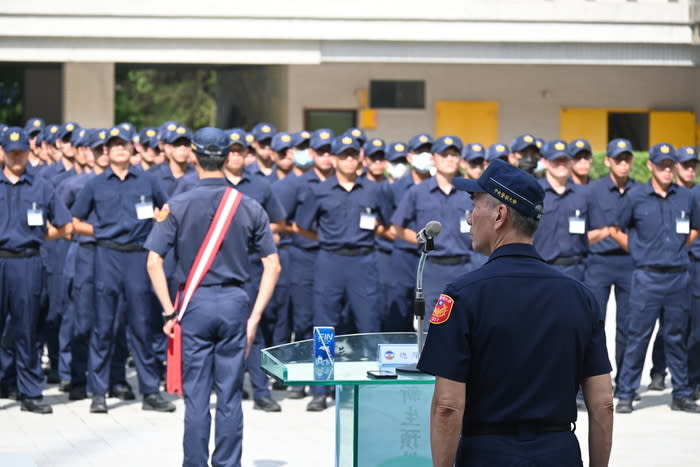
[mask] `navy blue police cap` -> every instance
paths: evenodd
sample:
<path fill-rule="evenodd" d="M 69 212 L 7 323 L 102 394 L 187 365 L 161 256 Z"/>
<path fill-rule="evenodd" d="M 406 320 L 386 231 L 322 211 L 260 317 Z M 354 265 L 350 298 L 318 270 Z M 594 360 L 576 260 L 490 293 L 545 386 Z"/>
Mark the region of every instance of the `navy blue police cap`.
<path fill-rule="evenodd" d="M 612 140 L 608 143 L 606 156 L 608 157 L 615 158 L 624 153 L 628 153 L 632 154 L 633 149 L 630 141 L 626 139 L 622 138 L 617 138 Z"/>
<path fill-rule="evenodd" d="M 114 139 L 120 139 L 127 142 L 131 143 L 133 141 L 134 131 L 132 127 L 128 130 L 118 125 L 113 127 L 106 132 L 104 143 L 105 144 Z"/>
<path fill-rule="evenodd" d="M 244 130 L 240 128 L 235 128 L 224 131 L 229 141 L 229 145 L 231 146 L 235 144 L 239 144 L 245 148 L 248 144 L 246 138 L 249 134 Z"/>
<path fill-rule="evenodd" d="M 44 137 L 44 141 L 51 145 L 55 144 L 55 142 L 58 136 L 58 132 L 61 125 L 54 124 L 50 124 L 44 128 L 43 133 Z"/>
<path fill-rule="evenodd" d="M 366 134 L 362 129 L 358 128 L 349 128 L 341 135 L 344 136 L 350 136 L 359 140 L 361 145 L 364 145 L 368 140 Z"/>
<path fill-rule="evenodd" d="M 564 140 L 556 139 L 557 140 L 552 140 L 545 143 L 542 150 L 542 155 L 545 159 L 550 160 L 554 160 L 561 157 L 565 157 L 571 159 L 571 155 L 568 151 L 566 142 Z"/>
<path fill-rule="evenodd" d="M 108 130 L 106 129 L 96 129 L 92 137 L 90 145 L 92 149 L 96 149 L 105 144 L 107 136 Z"/>
<path fill-rule="evenodd" d="M 192 135 L 190 131 L 186 127 L 182 126 L 178 126 L 173 130 L 166 130 L 160 139 L 167 144 L 172 144 L 181 139 L 187 140 L 188 142 L 192 142 Z"/>
<path fill-rule="evenodd" d="M 32 137 L 43 130 L 45 123 L 41 118 L 30 118 L 25 125 L 24 130 L 28 137 Z"/>
<path fill-rule="evenodd" d="M 687 162 L 693 160 L 698 160 L 698 156 L 693 146 L 682 146 L 677 149 L 676 154 L 676 158 L 677 162 L 682 163 Z"/>
<path fill-rule="evenodd" d="M 516 152 L 520 152 L 531 146 L 539 150 L 540 150 L 540 146 L 537 145 L 537 138 L 531 134 L 523 134 L 513 139 L 511 143 L 511 149 L 514 153 Z"/>
<path fill-rule="evenodd" d="M 495 143 L 490 145 L 486 153 L 486 160 L 491 161 L 503 157 L 508 156 L 510 153 L 508 146 L 502 143 Z"/>
<path fill-rule="evenodd" d="M 325 146 L 332 146 L 333 140 L 335 139 L 335 135 L 333 131 L 325 128 L 316 130 L 312 134 L 310 140 L 310 147 L 315 150 L 319 149 Z"/>
<path fill-rule="evenodd" d="M 158 145 L 159 141 L 157 137 L 157 129 L 150 127 L 146 127 L 141 130 L 139 134 L 139 141 L 141 145 L 150 147 L 155 149 Z"/>
<path fill-rule="evenodd" d="M 23 128 L 19 127 L 7 127 L 0 138 L 1 144 L 5 152 L 9 152 L 16 149 L 23 151 L 29 151 L 29 139 Z"/>
<path fill-rule="evenodd" d="M 359 140 L 348 135 L 340 136 L 334 139 L 332 146 L 331 153 L 335 155 L 338 155 L 348 149 L 352 149 L 358 152 L 358 154 L 361 149 L 361 145 Z"/>
<path fill-rule="evenodd" d="M 72 133 L 80 128 L 76 123 L 72 122 L 65 122 L 60 126 L 58 130 L 57 139 L 62 139 L 69 135 L 72 135 Z"/>
<path fill-rule="evenodd" d="M 370 157 L 375 155 L 381 151 L 384 155 L 386 154 L 385 150 L 386 144 L 382 139 L 378 138 L 373 138 L 368 140 L 364 143 L 363 147 L 365 154 L 365 156 Z M 362 141 L 358 138 L 355 138 L 361 143 L 362 145 Z"/>
<path fill-rule="evenodd" d="M 543 189 L 538 182 L 536 178 L 526 172 L 499 159 L 492 161 L 482 175 L 476 180 L 456 177 L 451 181 L 457 189 L 472 193 L 481 192 L 488 193 L 499 201 L 515 209 L 525 216 L 539 220 L 543 213 L 543 205 L 545 194 Z"/>
<path fill-rule="evenodd" d="M 427 145 L 432 147 L 433 139 L 431 135 L 426 133 L 419 133 L 411 138 L 408 143 L 407 147 L 408 151 L 415 151 L 422 146 Z"/>
<path fill-rule="evenodd" d="M 252 128 L 251 133 L 256 141 L 261 141 L 269 139 L 271 140 L 274 135 L 277 131 L 275 127 L 271 123 L 259 123 Z"/>
<path fill-rule="evenodd" d="M 485 151 L 483 146 L 479 143 L 470 143 L 465 145 L 462 152 L 462 156 L 464 160 L 469 161 L 475 160 L 480 158 L 485 159 Z"/>
<path fill-rule="evenodd" d="M 230 138 L 227 136 L 226 132 L 218 128 L 210 127 L 205 127 L 196 131 L 192 137 L 191 142 L 192 150 L 197 154 L 213 156 L 224 156 L 228 154 L 231 146 Z"/>
<path fill-rule="evenodd" d="M 399 142 L 392 142 L 394 143 L 387 144 L 385 149 L 386 157 L 387 161 L 393 162 L 401 158 L 406 158 L 407 154 L 407 147 L 405 143 Z"/>
<path fill-rule="evenodd" d="M 666 143 L 658 143 L 651 147 L 649 151 L 649 158 L 653 163 L 657 164 L 661 162 L 665 159 L 669 159 L 676 162 L 676 151 L 673 145 Z"/>
<path fill-rule="evenodd" d="M 279 132 L 273 137 L 270 146 L 273 151 L 280 153 L 292 147 L 292 135 L 287 132 Z"/>
<path fill-rule="evenodd" d="M 574 157 L 583 151 L 588 151 L 586 152 L 592 153 L 592 149 L 589 141 L 585 139 L 580 138 L 574 140 L 569 143 L 567 149 L 571 157 Z"/>
<path fill-rule="evenodd" d="M 433 141 L 431 152 L 441 154 L 450 148 L 454 148 L 461 155 L 463 146 L 462 142 L 460 138 L 456 136 L 443 136 Z"/>
<path fill-rule="evenodd" d="M 311 133 L 305 130 L 303 130 L 292 134 L 292 147 L 298 147 L 306 143 L 308 143 L 311 137 Z"/>
<path fill-rule="evenodd" d="M 71 144 L 76 147 L 84 147 L 89 145 L 89 129 L 84 128 L 80 128 L 72 133 L 71 140 Z"/>

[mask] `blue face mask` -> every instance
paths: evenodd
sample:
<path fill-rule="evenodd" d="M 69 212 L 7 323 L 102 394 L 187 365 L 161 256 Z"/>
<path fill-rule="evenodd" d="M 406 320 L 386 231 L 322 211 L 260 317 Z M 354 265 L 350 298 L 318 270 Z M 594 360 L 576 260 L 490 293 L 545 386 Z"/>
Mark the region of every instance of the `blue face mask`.
<path fill-rule="evenodd" d="M 412 167 L 417 171 L 422 173 L 426 173 L 430 171 L 433 167 L 432 160 L 432 156 L 429 152 L 425 152 L 418 154 L 414 154 L 412 158 Z"/>
<path fill-rule="evenodd" d="M 303 150 L 296 150 L 294 153 L 294 164 L 301 168 L 305 168 L 310 167 L 313 161 L 307 148 Z"/>

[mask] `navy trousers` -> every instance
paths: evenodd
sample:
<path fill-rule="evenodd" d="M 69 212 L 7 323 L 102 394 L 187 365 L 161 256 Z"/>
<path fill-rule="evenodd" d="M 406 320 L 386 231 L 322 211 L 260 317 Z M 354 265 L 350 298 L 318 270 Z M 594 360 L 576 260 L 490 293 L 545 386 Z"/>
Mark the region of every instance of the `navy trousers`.
<path fill-rule="evenodd" d="M 3 346 L 10 348 L 6 356 L 14 354 L 18 390 L 21 396 L 32 398 L 41 397 L 44 383 L 44 377 L 40 364 L 40 357 L 37 351 L 38 340 L 37 333 L 40 304 L 43 285 L 43 269 L 41 257 L 37 255 L 29 258 L 0 258 L 0 307 L 6 312 L 6 324 L 9 328 L 0 333 L 4 338 Z M 3 357 L 4 365 L 12 365 L 11 359 L 7 360 Z M 12 372 L 11 368 L 5 368 L 3 373 Z"/>
<path fill-rule="evenodd" d="M 691 259 L 691 265 L 690 274 L 691 284 L 690 288 L 692 293 L 689 320 L 689 331 L 687 343 L 688 359 L 688 373 L 689 383 L 692 389 L 700 387 L 700 262 Z"/>
<path fill-rule="evenodd" d="M 579 467 L 583 466 L 578 441 L 573 432 L 534 434 L 530 436 L 522 437 L 499 435 L 464 436 L 460 439 L 455 466 L 460 467 L 508 467 L 512 466 L 527 467 Z"/>
<path fill-rule="evenodd" d="M 153 349 L 152 317 L 153 295 L 146 269 L 146 251 L 125 252 L 97 246 L 95 256 L 95 312 L 93 316 L 93 326 L 89 346 L 89 361 L 88 390 L 97 395 L 106 395 L 110 382 L 110 370 L 119 328 L 125 321 L 131 337 L 132 351 L 137 371 L 140 393 L 147 394 L 158 392 L 160 371 L 159 362 Z M 120 313 L 119 300 L 124 300 L 125 314 Z"/>
<path fill-rule="evenodd" d="M 672 378 L 673 398 L 682 398 L 690 396 L 691 392 L 688 382 L 688 359 L 686 341 L 687 337 L 690 300 L 688 273 L 659 273 L 635 269 L 632 278 L 627 346 L 623 360 L 623 365 L 619 376 L 618 397 L 622 399 L 631 399 L 639 386 L 644 362 L 650 339 L 656 322 L 663 312 L 664 322 L 660 329 L 664 340 L 667 362 Z"/>
<path fill-rule="evenodd" d="M 293 280 L 290 284 L 290 291 L 292 307 L 292 329 L 295 341 L 303 340 L 312 338 L 313 320 L 313 297 L 314 275 L 315 267 L 318 255 L 318 249 L 303 249 L 293 245 L 289 247 L 291 262 L 291 269 Z"/>
<path fill-rule="evenodd" d="M 584 275 L 584 283 L 595 296 L 601 309 L 605 315 L 612 286 L 614 285 L 616 308 L 615 360 L 617 369 L 615 383 L 617 385 L 626 346 L 629 309 L 629 300 L 632 274 L 634 267 L 633 261 L 630 255 L 601 255 L 593 254 L 588 256 L 586 268 Z"/>
<path fill-rule="evenodd" d="M 390 258 L 391 281 L 389 286 L 387 305 L 383 311 L 382 322 L 382 332 L 410 332 L 414 330 L 413 324 L 416 274 L 419 258 L 417 250 L 411 251 L 395 248 Z"/>
<path fill-rule="evenodd" d="M 183 467 L 197 467 L 209 465 L 209 445 L 211 418 L 210 407 L 210 395 L 213 389 L 216 393 L 215 438 L 215 448 L 210 465 L 217 467 L 240 467 L 242 448 L 243 418 L 241 403 L 246 327 L 250 306 L 247 293 L 240 287 L 199 287 L 195 293 L 181 322 L 183 353 L 183 386 L 185 409 L 185 424 L 183 441 L 184 453 Z"/>

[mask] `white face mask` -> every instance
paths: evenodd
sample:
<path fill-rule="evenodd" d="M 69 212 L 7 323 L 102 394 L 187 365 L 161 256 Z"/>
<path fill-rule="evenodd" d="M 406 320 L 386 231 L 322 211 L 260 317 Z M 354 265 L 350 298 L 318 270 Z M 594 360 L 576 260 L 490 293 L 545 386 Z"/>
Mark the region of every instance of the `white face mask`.
<path fill-rule="evenodd" d="M 301 168 L 305 168 L 310 166 L 313 162 L 307 148 L 303 150 L 296 150 L 294 153 L 294 164 Z"/>
<path fill-rule="evenodd" d="M 540 158 L 537 163 L 537 165 L 535 169 L 534 168 L 534 172 L 539 173 L 544 171 L 545 169 L 544 159 L 542 158 Z"/>
<path fill-rule="evenodd" d="M 412 167 L 417 171 L 422 173 L 426 173 L 430 171 L 433 167 L 432 162 L 432 156 L 429 152 L 425 152 L 418 154 L 414 154 L 412 158 Z"/>
<path fill-rule="evenodd" d="M 403 163 L 390 163 L 387 170 L 391 178 L 398 179 L 404 177 L 408 172 L 408 164 L 401 162 Z"/>

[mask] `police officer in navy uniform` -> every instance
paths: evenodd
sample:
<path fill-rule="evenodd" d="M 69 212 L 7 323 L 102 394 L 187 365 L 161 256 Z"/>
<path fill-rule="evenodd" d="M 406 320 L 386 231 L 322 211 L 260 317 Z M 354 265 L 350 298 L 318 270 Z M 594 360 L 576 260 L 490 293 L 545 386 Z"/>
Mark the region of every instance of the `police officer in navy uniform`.
<path fill-rule="evenodd" d="M 632 398 L 638 388 L 650 338 L 657 320 L 663 315 L 663 322 L 659 329 L 663 337 L 667 364 L 671 374 L 673 387 L 671 409 L 700 414 L 700 408 L 692 398 L 693 389 L 689 386 L 687 342 L 690 301 L 688 268 L 689 264 L 687 248 L 697 236 L 700 225 L 700 215 L 691 191 L 674 183 L 675 148 L 667 143 L 659 143 L 650 148 L 647 168 L 652 173 L 649 183 L 635 185 L 623 198 L 611 234 L 622 246 L 626 244 L 634 262 L 629 305 L 628 338 L 616 390 L 619 400 L 616 409 L 617 413 L 632 413 Z M 620 238 L 619 232 L 627 232 L 628 239 Z"/>
<path fill-rule="evenodd" d="M 545 177 L 539 180 L 545 192 L 544 213 L 538 229 L 534 236 L 534 246 L 545 261 L 578 280 L 582 280 L 585 268 L 584 260 L 588 250 L 588 244 L 586 235 L 588 203 L 585 188 L 575 184 L 570 179 L 572 159 L 563 140 L 553 140 L 546 143 L 543 148 L 543 154 L 546 171 Z"/>
<path fill-rule="evenodd" d="M 592 149 L 587 139 L 579 138 L 569 142 L 567 150 L 572 159 L 571 178 L 574 183 L 580 185 L 588 185 L 591 181 L 590 176 L 590 172 L 592 165 Z"/>
<path fill-rule="evenodd" d="M 575 398 L 578 387 L 582 384 L 589 413 L 589 448 L 591 465 L 607 466 L 612 442 L 612 394 L 602 313 L 595 298 L 581 283 L 547 265 L 532 246 L 532 238 L 543 210 L 544 191 L 529 174 L 496 159 L 479 180 L 455 179 L 454 186 L 472 193 L 474 206 L 469 219 L 474 250 L 489 256 L 488 262 L 478 270 L 459 276 L 443 291 L 430 318 L 431 326 L 417 367 L 436 376 L 431 413 L 431 443 L 434 466 L 552 465 L 563 466 L 582 465 L 578 441 L 572 430 L 577 417 Z"/>
<path fill-rule="evenodd" d="M 277 175 L 275 169 L 276 155 L 272 150 L 270 146 L 273 138 L 277 131 L 272 124 L 263 122 L 255 125 L 251 131 L 253 140 L 249 143 L 255 155 L 255 161 L 246 167 L 246 170 L 253 175 L 265 178 L 271 183 L 277 179 Z"/>
<path fill-rule="evenodd" d="M 243 423 L 241 405 L 244 359 L 251 347 L 261 315 L 273 291 L 279 271 L 279 263 L 267 216 L 258 202 L 244 196 L 209 270 L 196 290 L 182 319 L 183 387 L 185 402 L 185 426 L 183 440 L 184 466 L 209 465 L 210 395 L 213 389 L 217 395 L 215 426 L 215 448 L 211 461 L 216 466 L 240 466 L 241 459 Z M 162 330 L 170 336 L 176 313 L 169 295 L 163 265 L 163 258 L 168 250 L 175 249 L 178 281 L 184 284 L 200 247 L 204 240 L 221 198 L 229 185 L 224 176 L 222 167 L 228 155 L 230 143 L 224 131 L 213 128 L 202 128 L 195 133 L 192 141 L 197 160 L 198 184 L 194 189 L 170 199 L 169 211 L 163 211 L 144 245 L 148 250 L 148 273 L 161 304 L 166 322 Z M 242 285 L 249 279 L 247 262 L 248 248 L 255 248 L 260 254 L 264 270 L 258 295 L 252 306 Z"/>
<path fill-rule="evenodd" d="M 596 297 L 601 308 L 605 314 L 612 286 L 614 285 L 616 309 L 615 358 L 617 372 L 615 382 L 617 386 L 627 340 L 627 334 L 631 278 L 634 265 L 632 258 L 626 250 L 610 236 L 610 227 L 613 223 L 622 199 L 637 182 L 629 177 L 633 159 L 633 150 L 630 140 L 619 138 L 609 141 L 604 162 L 610 173 L 590 183 L 588 191 L 588 218 L 590 223 L 587 233 L 589 245 L 589 254 L 587 258 L 583 281 Z M 627 238 L 626 234 L 622 233 L 623 238 Z"/>
<path fill-rule="evenodd" d="M 71 234 L 70 214 L 65 205 L 56 195 L 53 186 L 44 179 L 26 172 L 29 144 L 28 137 L 22 128 L 10 127 L 2 134 L 1 143 L 4 153 L 4 165 L 0 174 L 0 199 L 4 208 L 0 211 L 0 298 L 2 302 L 0 309 L 0 335 L 8 340 L 14 351 L 16 364 L 17 382 L 22 410 L 43 414 L 52 412 L 51 406 L 42 401 L 43 375 L 37 350 L 37 332 L 43 277 L 42 260 L 38 252 L 46 240 L 64 237 Z M 8 368 L 0 368 L 0 372 L 13 372 Z M 3 329 L 7 319 L 10 328 Z"/>
<path fill-rule="evenodd" d="M 110 167 L 101 174 L 88 181 L 71 208 L 76 233 L 95 237 L 97 242 L 95 257 L 95 287 L 96 301 L 90 345 L 88 389 L 93 395 L 90 411 L 94 413 L 106 413 L 108 409 L 105 400 L 110 381 L 110 362 L 116 345 L 117 333 L 125 318 L 131 335 L 131 348 L 136 366 L 140 391 L 143 395 L 142 409 L 169 412 L 175 410 L 175 406 L 163 398 L 159 391 L 161 363 L 154 349 L 153 318 L 154 297 L 144 268 L 147 252 L 142 246 L 152 226 L 155 209 L 166 204 L 167 196 L 154 175 L 130 164 L 130 157 L 133 151 L 132 139 L 133 133 L 117 126 L 109 130 L 105 143 L 105 150 L 110 158 Z M 117 312 L 120 301 L 126 301 L 126 317 Z M 95 221 L 88 222 L 93 212 Z"/>
<path fill-rule="evenodd" d="M 510 153 L 508 146 L 502 143 L 494 143 L 487 148 L 486 155 L 486 166 L 496 159 L 500 159 L 508 162 L 508 158 Z"/>
<path fill-rule="evenodd" d="M 188 129 L 182 126 L 178 126 L 173 130 L 166 130 L 162 139 L 166 161 L 160 164 L 153 166 L 149 170 L 158 180 L 161 186 L 168 196 L 172 195 L 178 183 L 185 175 L 194 173 L 194 168 L 190 162 L 191 152 L 190 148 L 192 135 Z"/>
<path fill-rule="evenodd" d="M 315 268 L 313 292 L 313 325 L 318 326 L 329 326 L 339 328 L 343 306 L 348 305 L 355 329 L 361 333 L 379 332 L 381 327 L 380 293 L 374 237 L 385 233 L 388 220 L 388 211 L 380 185 L 357 177 L 356 171 L 360 165 L 360 145 L 358 140 L 350 136 L 340 136 L 333 141 L 332 150 L 335 175 L 320 183 L 312 185 L 297 214 L 296 220 L 299 230 L 310 236 L 317 236 L 320 247 Z M 306 409 L 314 412 L 326 409 L 326 386 L 312 386 L 312 392 L 314 396 Z"/>
<path fill-rule="evenodd" d="M 510 153 L 507 160 L 513 165 L 522 169 L 529 173 L 534 174 L 535 170 L 538 166 L 538 164 L 541 154 L 542 145 L 535 136 L 528 134 L 523 134 L 513 139 L 510 148 Z"/>

